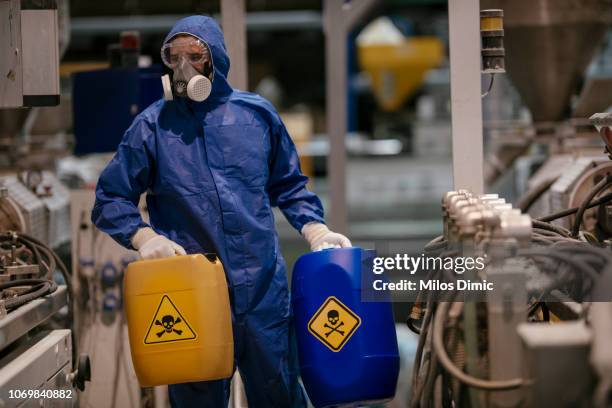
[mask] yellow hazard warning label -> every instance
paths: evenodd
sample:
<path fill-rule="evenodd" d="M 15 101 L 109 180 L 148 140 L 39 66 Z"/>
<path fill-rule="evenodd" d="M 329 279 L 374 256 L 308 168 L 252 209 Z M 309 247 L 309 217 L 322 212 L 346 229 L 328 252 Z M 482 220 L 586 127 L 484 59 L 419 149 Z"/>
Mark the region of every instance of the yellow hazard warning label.
<path fill-rule="evenodd" d="M 151 344 L 177 341 L 195 339 L 197 335 L 168 295 L 164 295 L 161 300 L 153 318 L 151 322 L 147 333 L 144 340 L 144 344 Z"/>
<path fill-rule="evenodd" d="M 309 332 L 313 335 L 332 351 L 337 352 L 341 350 L 361 324 L 361 319 L 345 305 L 334 296 L 329 296 L 313 316 L 309 322 L 308 327 Z"/>

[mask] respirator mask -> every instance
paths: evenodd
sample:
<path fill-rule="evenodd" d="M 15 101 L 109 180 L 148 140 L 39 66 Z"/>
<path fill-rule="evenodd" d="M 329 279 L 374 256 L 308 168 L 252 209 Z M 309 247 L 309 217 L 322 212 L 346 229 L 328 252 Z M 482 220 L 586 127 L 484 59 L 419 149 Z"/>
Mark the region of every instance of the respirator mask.
<path fill-rule="evenodd" d="M 165 100 L 173 100 L 174 96 L 185 97 L 197 102 L 202 102 L 208 98 L 212 89 L 212 56 L 206 44 L 197 38 L 184 36 L 181 36 L 170 41 L 163 46 L 161 50 L 161 55 L 163 63 L 172 71 L 172 80 L 168 74 L 162 76 L 162 82 Z"/>

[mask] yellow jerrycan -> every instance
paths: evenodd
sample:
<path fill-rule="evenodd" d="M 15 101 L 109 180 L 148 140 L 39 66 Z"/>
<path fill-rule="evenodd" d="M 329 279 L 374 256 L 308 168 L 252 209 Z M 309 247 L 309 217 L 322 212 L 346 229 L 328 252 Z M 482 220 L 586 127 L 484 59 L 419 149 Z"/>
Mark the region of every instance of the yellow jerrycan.
<path fill-rule="evenodd" d="M 124 300 L 132 358 L 137 377 L 142 387 L 229 378 L 233 372 L 233 358 L 234 349 L 228 289 L 222 264 L 216 256 L 197 254 L 159 259 L 137 261 L 128 265 L 124 280 Z"/>

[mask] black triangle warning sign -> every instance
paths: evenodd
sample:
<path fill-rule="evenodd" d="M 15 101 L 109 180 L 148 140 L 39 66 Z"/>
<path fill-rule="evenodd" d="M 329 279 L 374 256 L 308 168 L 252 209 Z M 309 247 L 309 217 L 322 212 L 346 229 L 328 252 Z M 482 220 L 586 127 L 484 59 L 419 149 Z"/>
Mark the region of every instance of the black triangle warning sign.
<path fill-rule="evenodd" d="M 151 322 L 144 340 L 144 344 L 152 344 L 185 340 L 195 339 L 197 335 L 175 305 L 171 300 L 168 295 L 164 295 L 161 300 L 156 312 Z"/>

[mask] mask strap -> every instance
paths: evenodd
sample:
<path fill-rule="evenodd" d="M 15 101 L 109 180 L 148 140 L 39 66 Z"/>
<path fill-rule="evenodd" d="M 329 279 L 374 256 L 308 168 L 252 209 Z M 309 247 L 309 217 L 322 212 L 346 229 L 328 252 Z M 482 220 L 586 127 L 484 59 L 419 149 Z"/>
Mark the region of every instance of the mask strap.
<path fill-rule="evenodd" d="M 164 74 L 161 78 L 163 90 L 164 98 L 167 101 L 171 101 L 175 98 L 173 98 L 172 86 L 170 78 L 168 74 Z"/>

